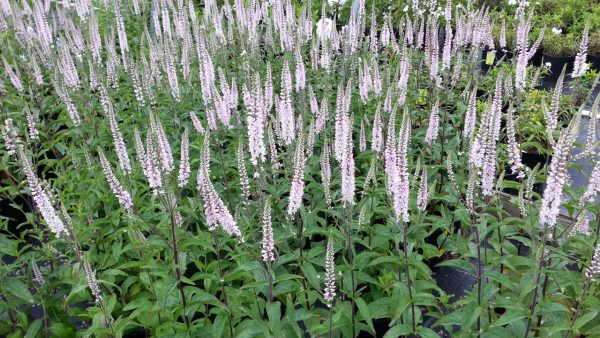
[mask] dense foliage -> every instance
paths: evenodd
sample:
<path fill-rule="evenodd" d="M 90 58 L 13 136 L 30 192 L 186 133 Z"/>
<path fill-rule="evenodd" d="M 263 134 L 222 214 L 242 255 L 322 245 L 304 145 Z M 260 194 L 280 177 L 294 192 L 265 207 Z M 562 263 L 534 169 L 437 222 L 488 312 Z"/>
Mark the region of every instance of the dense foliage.
<path fill-rule="evenodd" d="M 545 34 L 535 13 L 543 6 L 520 1 L 492 9 L 465 2 L 414 1 L 390 4 L 369 2 L 211 1 L 158 0 L 53 2 L 0 0 L 0 69 L 2 217 L 0 240 L 0 334 L 10 337 L 75 336 L 239 337 L 398 336 L 508 337 L 600 336 L 598 286 L 595 278 L 600 272 L 600 251 L 596 196 L 600 188 L 600 164 L 596 164 L 597 71 L 586 65 L 589 40 L 598 28 L 590 18 L 571 36 L 576 62 L 556 76 L 555 85 L 549 91 L 539 86 L 551 68 L 533 60 Z M 571 186 L 570 174 L 578 170 L 590 179 L 583 187 Z M 593 166 L 580 166 L 582 158 Z"/>

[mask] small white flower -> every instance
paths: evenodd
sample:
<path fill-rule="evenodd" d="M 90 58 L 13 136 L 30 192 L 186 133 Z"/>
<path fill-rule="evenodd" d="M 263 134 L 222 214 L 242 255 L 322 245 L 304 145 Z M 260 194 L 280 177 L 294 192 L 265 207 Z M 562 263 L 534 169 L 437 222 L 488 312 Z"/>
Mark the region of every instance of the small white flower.
<path fill-rule="evenodd" d="M 403 9 L 403 12 L 407 12 L 409 8 L 407 4 Z"/>
<path fill-rule="evenodd" d="M 329 6 L 333 6 L 337 4 L 337 5 L 342 6 L 348 1 L 346 0 L 327 0 Z"/>
<path fill-rule="evenodd" d="M 561 29 L 554 27 L 553 26 L 552 31 L 555 35 L 560 35 L 562 33 L 562 29 Z"/>
<path fill-rule="evenodd" d="M 546 62 L 545 65 L 546 67 L 550 68 L 552 66 L 551 62 Z"/>
<path fill-rule="evenodd" d="M 317 22 L 317 26 L 316 33 L 319 39 L 325 39 L 330 37 L 332 32 L 333 26 L 333 20 L 326 18 L 322 18 Z"/>
<path fill-rule="evenodd" d="M 517 4 L 516 0 L 508 0 L 508 5 L 513 6 Z"/>

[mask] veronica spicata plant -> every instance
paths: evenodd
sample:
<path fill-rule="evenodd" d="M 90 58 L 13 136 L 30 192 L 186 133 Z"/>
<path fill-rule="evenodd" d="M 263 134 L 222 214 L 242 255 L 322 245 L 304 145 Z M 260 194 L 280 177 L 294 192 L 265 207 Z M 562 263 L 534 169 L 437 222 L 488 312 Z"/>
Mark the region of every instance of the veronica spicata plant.
<path fill-rule="evenodd" d="M 277 337 L 526 336 L 594 336 L 600 334 L 597 279 L 600 264 L 597 196 L 600 186 L 596 128 L 598 99 L 592 97 L 598 78 L 580 107 L 566 99 L 567 86 L 580 86 L 586 72 L 588 28 L 583 35 L 574 73 L 563 72 L 549 97 L 549 104 L 528 101 L 541 80 L 542 69 L 530 64 L 544 33 L 532 25 L 535 8 L 517 0 L 515 14 L 503 17 L 499 46 L 492 35 L 496 9 L 449 1 L 413 1 L 385 6 L 381 2 L 353 1 L 294 2 L 290 1 L 93 0 L 69 2 L 0 0 L 0 116 L 1 146 L 0 334 L 8 337 L 77 336 Z M 543 112 L 539 124 L 548 142 L 521 133 L 525 106 Z M 513 55 L 482 70 L 482 51 L 503 49 Z M 584 185 L 573 183 L 576 174 L 584 177 Z"/>

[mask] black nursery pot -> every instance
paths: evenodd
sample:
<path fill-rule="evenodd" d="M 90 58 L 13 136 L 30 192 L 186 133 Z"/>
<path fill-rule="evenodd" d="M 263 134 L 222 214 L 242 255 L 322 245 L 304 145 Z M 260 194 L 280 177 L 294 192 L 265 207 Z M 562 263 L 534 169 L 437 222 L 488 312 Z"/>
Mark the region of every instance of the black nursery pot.
<path fill-rule="evenodd" d="M 484 49 L 483 51 L 482 49 L 481 62 L 481 68 L 482 72 L 486 73 L 492 66 L 493 65 L 497 65 L 502 58 L 502 62 L 508 62 L 506 61 L 512 59 L 513 55 L 512 51 L 508 51 L 500 49 L 490 50 L 492 49 Z M 489 51 L 494 52 L 495 52 L 495 54 L 492 65 L 490 65 L 486 63 L 486 58 Z"/>
<path fill-rule="evenodd" d="M 535 168 L 539 163 L 539 170 L 541 170 L 544 166 L 550 164 L 551 156 L 541 154 L 533 152 L 523 152 L 521 158 L 521 162 L 526 166 L 531 169 Z M 517 174 L 512 173 L 510 166 L 506 165 L 505 168 L 504 180 L 523 183 L 524 178 L 519 178 Z M 533 192 L 542 195 L 544 191 L 545 187 L 545 183 L 539 182 L 533 184 Z M 506 187 L 501 190 L 505 193 L 514 196 L 519 196 L 519 190 L 512 188 Z"/>
<path fill-rule="evenodd" d="M 588 55 L 587 59 L 587 63 L 591 63 L 591 68 L 597 71 L 600 71 L 600 55 Z"/>
<path fill-rule="evenodd" d="M 553 156 L 541 154 L 536 152 L 522 152 L 522 163 L 528 167 L 532 169 L 539 164 L 540 171 L 544 166 L 549 164 Z M 533 191 L 539 194 L 543 193 L 545 187 L 545 183 L 535 183 L 533 187 Z"/>
<path fill-rule="evenodd" d="M 543 168 L 543 166 L 550 162 L 551 158 L 551 156 L 542 154 L 535 152 L 523 152 L 522 155 L 522 163 L 528 167 L 532 169 L 537 165 L 540 164 L 539 168 Z"/>
<path fill-rule="evenodd" d="M 512 59 L 514 54 L 510 51 L 499 49 L 500 50 L 496 50 L 496 52 L 495 63 L 499 62 L 502 58 L 504 63 L 505 62 Z"/>
<path fill-rule="evenodd" d="M 550 73 L 545 76 L 543 80 L 544 82 L 555 83 L 559 78 L 563 68 L 566 64 L 566 74 L 569 74 L 573 69 L 574 62 L 575 56 L 562 57 L 558 57 L 554 56 L 544 55 L 543 60 L 544 63 L 550 62 L 551 64 L 550 69 Z"/>
<path fill-rule="evenodd" d="M 540 49 L 537 49 L 533 56 L 529 59 L 528 64 L 528 65 L 539 66 L 542 64 L 543 55 Z"/>

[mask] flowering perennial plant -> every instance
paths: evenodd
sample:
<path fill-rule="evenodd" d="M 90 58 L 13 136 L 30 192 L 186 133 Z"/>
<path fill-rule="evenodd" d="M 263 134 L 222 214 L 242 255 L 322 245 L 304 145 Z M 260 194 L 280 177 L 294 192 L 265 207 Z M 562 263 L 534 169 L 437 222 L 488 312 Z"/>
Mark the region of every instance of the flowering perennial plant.
<path fill-rule="evenodd" d="M 564 70 L 551 91 L 538 87 L 547 70 L 531 63 L 544 35 L 543 27 L 534 27 L 539 6 L 523 0 L 501 13 L 495 8 L 442 0 L 414 0 L 388 8 L 365 0 L 328 2 L 147 0 L 0 1 L 0 130 L 3 138 L 0 147 L 0 259 L 0 336 L 195 337 L 338 337 L 489 336 L 596 336 L 600 331 L 597 279 L 600 272 L 599 219 L 600 166 L 597 155 L 598 76 L 585 65 L 595 23 L 587 22 L 572 74 Z M 482 53 L 494 50 L 506 56 L 483 67 Z M 590 88 L 589 94 L 574 94 L 578 88 Z"/>

